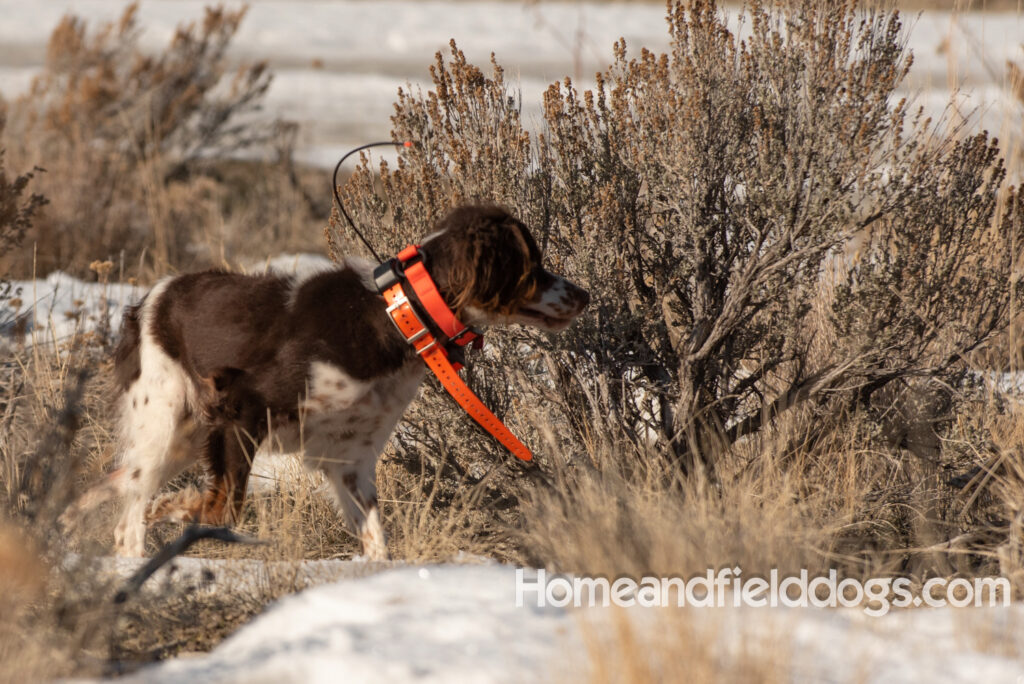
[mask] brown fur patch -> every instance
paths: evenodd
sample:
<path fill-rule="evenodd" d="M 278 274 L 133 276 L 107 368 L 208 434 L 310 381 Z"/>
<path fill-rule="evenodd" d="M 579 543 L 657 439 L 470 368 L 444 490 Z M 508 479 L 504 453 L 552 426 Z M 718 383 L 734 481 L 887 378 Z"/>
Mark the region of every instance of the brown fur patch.
<path fill-rule="evenodd" d="M 511 314 L 534 296 L 539 286 L 537 275 L 541 268 L 541 254 L 526 226 L 500 206 L 465 206 L 455 209 L 437 224 L 436 229 L 443 232 L 429 244 L 428 269 L 448 303 L 459 318 L 463 317 L 467 307 L 471 305 L 492 313 Z"/>

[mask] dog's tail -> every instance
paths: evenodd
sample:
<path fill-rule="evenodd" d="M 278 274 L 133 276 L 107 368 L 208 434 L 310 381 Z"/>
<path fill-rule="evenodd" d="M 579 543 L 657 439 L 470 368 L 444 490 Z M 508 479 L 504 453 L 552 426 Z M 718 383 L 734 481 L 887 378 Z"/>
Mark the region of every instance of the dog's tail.
<path fill-rule="evenodd" d="M 116 383 L 121 392 L 125 392 L 140 375 L 141 371 L 140 356 L 141 330 L 140 318 L 141 308 L 145 302 L 144 300 L 137 305 L 129 307 L 125 312 L 122 324 L 120 341 L 114 352 L 114 367 Z"/>

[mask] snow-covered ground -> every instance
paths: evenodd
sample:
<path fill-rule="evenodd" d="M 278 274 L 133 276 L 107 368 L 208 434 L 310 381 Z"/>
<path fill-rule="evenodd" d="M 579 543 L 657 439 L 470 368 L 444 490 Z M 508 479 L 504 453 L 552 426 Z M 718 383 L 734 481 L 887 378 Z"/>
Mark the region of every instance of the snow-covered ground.
<path fill-rule="evenodd" d="M 493 51 L 511 81 L 521 87 L 527 120 L 536 120 L 546 85 L 569 74 L 586 87 L 595 72 L 611 62 L 611 45 L 621 35 L 631 47 L 664 50 L 668 42 L 663 3 L 515 2 L 362 1 L 254 0 L 234 42 L 231 54 L 237 59 L 269 59 L 276 76 L 267 97 L 268 115 L 281 115 L 302 124 L 300 158 L 324 166 L 333 165 L 343 151 L 363 142 L 387 138 L 396 90 L 405 84 L 426 85 L 434 54 L 454 37 L 469 59 L 484 67 Z M 1019 129 L 1021 108 L 1006 92 L 1006 61 L 1024 61 L 1024 14 L 925 12 L 906 16 L 915 63 L 903 94 L 913 97 L 933 116 L 941 115 L 955 87 L 962 88 L 956 103 L 962 115 L 977 110 L 980 126 L 996 133 L 1008 127 Z M 25 90 L 42 63 L 48 33 L 64 13 L 73 12 L 95 24 L 117 18 L 125 3 L 121 0 L 0 0 L 0 93 L 9 98 Z M 206 0 L 143 0 L 139 12 L 143 46 L 156 50 L 167 43 L 176 25 L 200 17 Z"/>
<path fill-rule="evenodd" d="M 515 568 L 492 564 L 381 568 L 353 562 L 321 561 L 300 572 L 311 584 L 345 576 L 280 600 L 208 654 L 175 660 L 143 669 L 121 681 L 153 683 L 195 681 L 211 682 L 486 682 L 573 681 L 586 672 L 587 660 L 599 643 L 612 644 L 625 619 L 639 644 L 657 643 L 662 652 L 650 653 L 641 648 L 632 658 L 671 659 L 673 639 L 697 640 L 697 644 L 676 642 L 681 653 L 704 649 L 723 664 L 740 657 L 756 662 L 774 662 L 788 680 L 823 682 L 978 682 L 1017 684 L 1024 671 L 1023 605 L 972 609 L 914 609 L 871 618 L 858 609 L 829 610 L 806 608 L 571 609 L 515 605 Z M 174 575 L 189 583 L 205 568 L 208 583 L 234 586 L 262 580 L 257 561 L 206 561 L 179 558 Z M 165 570 L 150 581 L 167 581 Z"/>

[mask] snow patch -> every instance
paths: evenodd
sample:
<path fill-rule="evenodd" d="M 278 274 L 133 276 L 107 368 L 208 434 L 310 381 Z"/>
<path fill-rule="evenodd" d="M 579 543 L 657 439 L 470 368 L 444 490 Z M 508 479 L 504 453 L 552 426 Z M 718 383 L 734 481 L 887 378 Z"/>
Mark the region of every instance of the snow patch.
<path fill-rule="evenodd" d="M 513 568 L 490 566 L 439 566 L 402 568 L 359 579 L 317 587 L 283 600 L 224 642 L 210 656 L 174 661 L 141 671 L 127 682 L 177 682 L 197 679 L 213 682 L 447 682 L 454 681 L 499 682 L 537 681 L 546 677 L 561 643 L 572 644 L 576 639 L 570 614 L 565 611 L 515 608 Z"/>
<path fill-rule="evenodd" d="M 857 609 L 840 610 L 769 608 L 709 609 L 687 608 L 668 616 L 663 609 L 634 608 L 619 612 L 599 608 L 574 610 L 515 606 L 515 568 L 495 565 L 473 566 L 444 565 L 390 569 L 374 575 L 316 587 L 283 599 L 207 655 L 153 666 L 124 679 L 130 682 L 380 682 L 509 682 L 563 680 L 579 674 L 590 645 L 614 639 L 616 621 L 627 618 L 639 643 L 666 642 L 666 617 L 685 620 L 716 657 L 727 660 L 765 648 L 790 668 L 793 681 L 848 682 L 1019 682 L 1024 651 L 1019 628 L 1024 620 L 1024 605 L 979 609 L 926 609 L 897 611 L 881 618 L 870 618 Z"/>
<path fill-rule="evenodd" d="M 13 281 L 10 297 L 0 301 L 0 350 L 20 345 L 29 346 L 40 344 L 63 344 L 79 334 L 106 331 L 116 334 L 125 308 L 138 301 L 148 289 L 125 283 L 104 284 L 95 282 L 85 282 L 60 271 L 53 271 L 45 280 Z"/>

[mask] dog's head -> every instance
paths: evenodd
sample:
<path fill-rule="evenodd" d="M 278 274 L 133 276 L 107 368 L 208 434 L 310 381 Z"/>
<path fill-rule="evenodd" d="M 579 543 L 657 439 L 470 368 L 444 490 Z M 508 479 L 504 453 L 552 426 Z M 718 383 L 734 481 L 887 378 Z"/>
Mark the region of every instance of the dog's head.
<path fill-rule="evenodd" d="M 562 331 L 581 313 L 589 301 L 589 293 L 566 279 L 544 270 L 540 251 L 526 226 L 501 207 L 468 205 L 456 208 L 438 223 L 437 230 L 422 246 L 428 257 L 428 268 L 446 301 L 460 319 L 468 325 L 484 325 L 518 323 L 550 331 Z"/>

